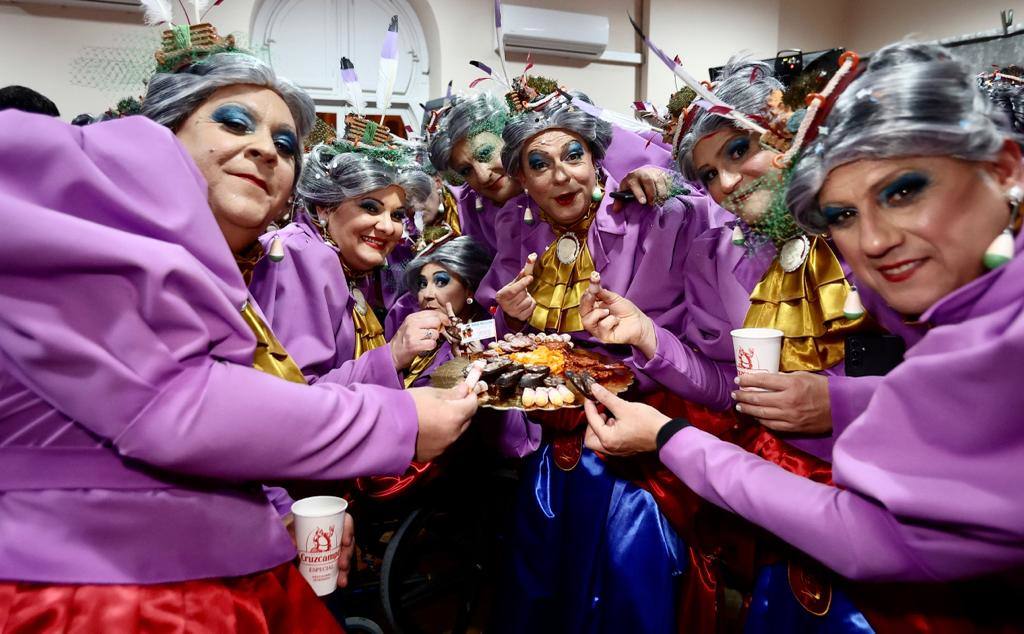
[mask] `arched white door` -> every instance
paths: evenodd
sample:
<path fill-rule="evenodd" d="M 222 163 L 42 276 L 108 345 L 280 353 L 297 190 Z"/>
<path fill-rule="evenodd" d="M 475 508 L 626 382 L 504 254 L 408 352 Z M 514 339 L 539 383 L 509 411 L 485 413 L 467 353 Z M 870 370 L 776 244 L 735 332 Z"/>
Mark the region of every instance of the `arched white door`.
<path fill-rule="evenodd" d="M 429 99 L 428 69 L 429 65 L 427 42 L 416 14 L 406 0 L 264 0 L 254 11 L 250 42 L 254 48 L 267 47 L 270 61 L 277 72 L 297 83 L 308 91 L 317 103 L 319 112 L 337 112 L 339 123 L 350 109 L 344 96 L 339 67 L 340 57 L 348 57 L 355 65 L 367 106 L 365 114 L 380 114 L 375 102 L 380 49 L 392 15 L 399 15 L 399 68 L 389 114 L 401 116 L 406 125 L 418 130 L 423 111 L 420 105 Z"/>

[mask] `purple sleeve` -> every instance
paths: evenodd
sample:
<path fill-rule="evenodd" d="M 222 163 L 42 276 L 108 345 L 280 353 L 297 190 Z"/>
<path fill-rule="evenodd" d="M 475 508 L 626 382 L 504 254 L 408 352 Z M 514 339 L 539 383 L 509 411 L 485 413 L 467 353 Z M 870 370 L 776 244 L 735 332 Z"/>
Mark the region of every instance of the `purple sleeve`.
<path fill-rule="evenodd" d="M 122 455 L 177 472 L 235 480 L 269 481 L 278 478 L 340 478 L 402 471 L 413 457 L 417 428 L 415 405 L 405 392 L 374 386 L 309 386 L 291 383 L 251 368 L 255 339 L 239 313 L 248 293 L 206 202 L 206 185 L 185 152 L 166 128 L 137 117 L 77 129 L 47 117 L 4 112 L 0 114 L 0 219 L 7 228 L 0 265 L 0 357 L 8 373 L 101 440 L 109 440 Z"/>
<path fill-rule="evenodd" d="M 291 513 L 291 506 L 294 501 L 285 489 L 281 487 L 263 485 L 264 492 L 280 517 L 284 518 Z"/>
<path fill-rule="evenodd" d="M 842 434 L 846 427 L 866 409 L 872 396 L 884 377 L 878 376 L 848 377 L 848 376 L 833 375 L 828 377 L 828 385 L 832 425 L 832 437 L 837 437 Z"/>
<path fill-rule="evenodd" d="M 962 578 L 1018 567 L 1024 562 L 1024 491 L 1013 476 L 1024 462 L 1024 434 L 1020 432 L 1019 413 L 1024 407 L 1019 373 L 1004 360 L 1024 357 L 1023 310 L 1019 289 L 991 301 L 990 313 L 959 323 L 936 326 L 912 349 L 903 363 L 879 381 L 865 410 L 836 438 L 833 460 L 834 487 L 816 484 L 692 428 L 679 432 L 659 452 L 664 463 L 697 493 L 767 529 L 849 578 L 876 580 L 940 580 Z M 1009 287 L 1019 284 L 1019 270 L 1000 271 Z"/>
<path fill-rule="evenodd" d="M 759 525 L 812 556 L 842 575 L 854 579 L 886 580 L 935 579 L 935 574 L 917 560 L 901 538 L 899 528 L 893 516 L 877 503 L 848 491 L 815 482 L 787 471 L 737 446 L 718 439 L 694 427 L 689 427 L 675 434 L 659 452 L 662 462 L 689 487 L 706 499 Z"/>
<path fill-rule="evenodd" d="M 734 386 L 735 371 L 733 364 L 718 363 L 709 359 L 702 353 L 689 347 L 670 332 L 656 325 L 657 346 L 655 356 L 647 360 L 639 350 L 634 349 L 632 361 L 638 371 L 685 399 L 694 401 L 716 410 L 725 410 L 733 404 L 730 394 Z"/>
<path fill-rule="evenodd" d="M 267 244 L 277 236 L 282 240 L 286 256 L 278 263 L 265 258 L 259 263 L 250 286 L 253 295 L 278 339 L 299 366 L 310 383 L 327 382 L 342 384 L 369 383 L 399 389 L 403 386 L 392 360 L 389 346 L 382 346 L 354 360 L 355 330 L 351 314 L 349 291 L 335 251 L 323 243 L 304 224 L 296 223 L 273 234 L 267 234 L 261 240 Z"/>
<path fill-rule="evenodd" d="M 607 150 L 602 165 L 614 179 L 620 180 L 639 167 L 648 166 L 663 169 L 673 169 L 673 162 L 671 152 L 660 145 L 635 133 L 625 129 L 613 126 L 612 140 Z"/>

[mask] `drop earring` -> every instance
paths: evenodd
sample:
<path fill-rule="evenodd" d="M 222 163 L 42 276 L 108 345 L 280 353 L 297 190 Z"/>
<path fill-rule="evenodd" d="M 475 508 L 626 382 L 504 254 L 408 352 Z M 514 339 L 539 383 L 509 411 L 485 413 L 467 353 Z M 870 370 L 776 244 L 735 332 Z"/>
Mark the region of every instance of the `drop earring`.
<path fill-rule="evenodd" d="M 440 213 L 444 213 L 445 209 L 445 200 L 443 190 L 439 186 L 438 191 L 439 200 L 438 211 Z"/>
<path fill-rule="evenodd" d="M 601 185 L 599 180 L 598 180 L 591 192 L 591 198 L 592 202 L 596 203 L 602 200 L 604 196 L 604 191 Z"/>
<path fill-rule="evenodd" d="M 1014 238 L 1013 229 L 1016 224 L 1022 200 L 1024 200 L 1024 191 L 1020 186 L 1014 185 L 1007 193 L 1007 197 L 1010 208 L 1010 220 L 1008 225 L 992 242 L 986 250 L 983 259 L 984 266 L 991 270 L 1006 264 L 1014 255 Z"/>

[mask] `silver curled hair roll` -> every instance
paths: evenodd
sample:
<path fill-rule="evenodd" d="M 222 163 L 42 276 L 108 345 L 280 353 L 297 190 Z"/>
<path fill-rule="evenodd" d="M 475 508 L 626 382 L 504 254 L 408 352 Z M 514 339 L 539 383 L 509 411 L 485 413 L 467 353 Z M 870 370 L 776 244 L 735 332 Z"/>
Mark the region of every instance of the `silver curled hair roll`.
<path fill-rule="evenodd" d="M 278 94 L 288 107 L 295 121 L 297 137 L 301 140 L 311 131 L 315 117 L 315 106 L 308 94 L 289 80 L 279 77 L 271 67 L 257 58 L 243 53 L 219 53 L 192 64 L 175 73 L 157 73 L 150 79 L 142 105 L 141 114 L 162 125 L 174 130 L 218 89 L 238 85 L 250 85 L 268 88 Z"/>
<path fill-rule="evenodd" d="M 416 257 L 408 264 L 404 274 L 405 289 L 411 293 L 415 293 L 420 272 L 425 265 L 433 263 L 438 264 L 457 277 L 464 286 L 474 293 L 491 266 L 492 255 L 488 250 L 470 236 L 460 236 L 444 243 L 426 253 Z"/>
<path fill-rule="evenodd" d="M 573 107 L 564 97 L 556 96 L 540 109 L 534 111 L 528 109 L 512 118 L 505 127 L 502 137 L 505 144 L 501 154 L 502 165 L 509 176 L 517 176 L 521 171 L 521 152 L 529 140 L 542 133 L 551 130 L 565 130 L 575 134 L 585 141 L 595 163 L 602 160 L 611 141 L 613 132 L 611 124 Z M 572 96 L 578 97 L 588 103 L 593 103 L 586 95 L 573 91 Z"/>
<path fill-rule="evenodd" d="M 900 42 L 887 46 L 874 54 L 864 73 L 850 84 L 837 100 L 814 141 L 805 148 L 795 167 L 787 193 L 787 203 L 798 223 L 810 232 L 823 233 L 829 228 L 818 204 L 818 194 L 829 172 L 838 167 L 862 159 L 872 160 L 916 156 L 946 156 L 972 161 L 987 161 L 995 157 L 1008 139 L 1016 140 L 1002 112 L 998 111 L 977 86 L 975 75 L 947 49 L 937 45 Z"/>
<path fill-rule="evenodd" d="M 774 90 L 783 90 L 784 86 L 773 74 L 771 66 L 764 62 L 752 59 L 744 54 L 732 57 L 727 63 L 712 92 L 723 101 L 742 113 L 748 115 L 766 116 L 768 112 L 768 98 Z M 697 112 L 680 142 L 677 156 L 679 170 L 688 180 L 697 181 L 696 167 L 693 162 L 693 149 L 699 140 L 723 128 L 736 127 L 733 120 L 701 109 Z"/>
<path fill-rule="evenodd" d="M 503 100 L 488 92 L 482 92 L 474 95 L 453 97 L 451 108 L 438 123 L 437 130 L 432 134 L 429 145 L 429 155 L 430 161 L 436 170 L 442 173 L 450 169 L 451 155 L 454 147 L 463 140 L 471 137 L 480 132 L 489 131 L 500 137 L 509 117 L 509 109 Z"/>
<path fill-rule="evenodd" d="M 257 58 L 241 52 L 216 53 L 201 61 L 193 63 L 174 73 L 156 73 L 149 81 L 140 114 L 174 131 L 218 89 L 238 85 L 250 85 L 268 88 L 278 94 L 286 104 L 295 122 L 297 139 L 301 142 L 312 129 L 315 119 L 315 104 L 305 91 L 286 79 L 279 77 L 271 67 Z M 295 157 L 295 182 L 299 182 L 302 166 L 302 160 L 300 155 Z"/>
<path fill-rule="evenodd" d="M 334 208 L 346 200 L 394 185 L 400 187 L 405 191 L 407 199 L 424 200 L 429 196 L 434 185 L 431 177 L 414 164 L 398 167 L 358 151 L 339 151 L 334 145 L 322 144 L 314 147 L 308 154 L 302 176 L 297 187 L 297 193 L 312 218 L 316 218 L 316 207 Z"/>

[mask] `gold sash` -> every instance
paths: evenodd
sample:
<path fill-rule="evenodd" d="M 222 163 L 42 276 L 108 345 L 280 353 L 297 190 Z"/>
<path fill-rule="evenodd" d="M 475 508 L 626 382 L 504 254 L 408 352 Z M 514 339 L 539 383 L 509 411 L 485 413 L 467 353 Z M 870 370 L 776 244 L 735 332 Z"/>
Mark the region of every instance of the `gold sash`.
<path fill-rule="evenodd" d="M 442 221 L 450 227 L 453 231 L 453 236 L 461 236 L 462 232 L 460 222 L 457 203 L 454 197 L 447 187 L 442 186 L 442 199 L 444 207 L 444 212 Z"/>
<path fill-rule="evenodd" d="M 822 237 L 810 237 L 809 253 L 803 265 L 793 272 L 785 273 L 777 257 L 751 294 L 751 304 L 744 322 L 744 327 L 776 328 L 784 332 L 780 364 L 780 371 L 818 371 L 837 365 L 844 357 L 844 340 L 847 335 L 863 330 L 866 320 L 864 316 L 852 321 L 844 317 L 843 308 L 849 289 L 841 265 L 827 242 Z"/>
<path fill-rule="evenodd" d="M 528 290 L 538 304 L 528 322 L 537 329 L 559 332 L 575 332 L 584 330 L 579 312 L 580 300 L 588 288 L 590 276 L 595 269 L 587 241 L 588 231 L 595 215 L 596 206 L 592 205 L 590 211 L 573 225 L 562 227 L 549 220 L 542 211 L 541 218 L 550 225 L 557 237 L 545 250 L 536 263 L 534 269 L 534 280 Z M 574 233 L 580 242 L 580 251 L 575 261 L 570 264 L 563 264 L 557 257 L 557 245 L 560 237 L 568 233 Z"/>
<path fill-rule="evenodd" d="M 440 349 L 436 348 L 429 356 L 423 356 L 417 355 L 413 360 L 409 367 L 407 376 L 404 379 L 404 387 L 409 388 L 420 376 L 426 370 L 427 370 L 434 361 Z"/>
<path fill-rule="evenodd" d="M 292 382 L 307 383 L 300 369 L 248 300 L 241 312 L 242 317 L 255 335 L 257 343 L 254 353 L 253 368 Z M 265 253 L 261 244 L 257 242 L 241 253 L 235 255 L 236 263 L 247 285 L 251 282 L 254 268 Z"/>
<path fill-rule="evenodd" d="M 354 359 L 357 359 L 370 350 L 386 345 L 383 329 L 373 310 L 366 304 L 365 313 L 361 313 L 357 305 L 352 312 L 356 336 Z"/>

